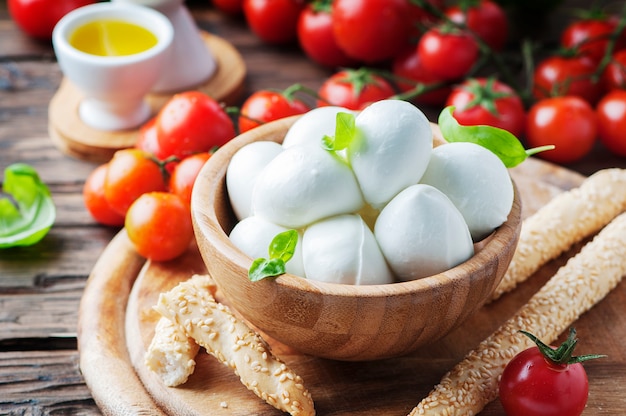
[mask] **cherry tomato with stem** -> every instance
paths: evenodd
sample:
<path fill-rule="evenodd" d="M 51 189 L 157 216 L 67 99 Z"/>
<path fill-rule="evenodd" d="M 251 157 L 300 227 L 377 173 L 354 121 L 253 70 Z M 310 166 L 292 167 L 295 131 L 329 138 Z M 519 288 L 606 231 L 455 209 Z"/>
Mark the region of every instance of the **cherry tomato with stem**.
<path fill-rule="evenodd" d="M 509 25 L 508 18 L 503 8 L 496 2 L 489 0 L 481 0 L 468 4 L 463 3 L 448 8 L 445 12 L 446 16 L 451 20 L 456 23 L 465 25 L 469 30 L 473 32 L 495 51 L 499 51 L 503 49 L 507 41 L 509 32 Z"/>
<path fill-rule="evenodd" d="M 492 78 L 471 78 L 454 87 L 446 102 L 445 106 L 455 106 L 454 116 L 461 125 L 488 125 L 500 128 L 508 131 L 519 138 L 524 133 L 526 117 L 523 103 L 519 96 L 510 86 Z"/>
<path fill-rule="evenodd" d="M 526 349 L 514 357 L 507 365 L 503 371 L 499 385 L 499 397 L 507 416 L 578 416 L 584 411 L 588 398 L 588 378 L 582 362 L 603 357 L 603 355 L 591 355 L 571 356 L 577 343 L 575 331 L 572 327 L 567 339 L 558 348 L 553 348 L 543 343 L 535 336 L 525 331 L 520 331 L 534 341 L 537 346 Z"/>
<path fill-rule="evenodd" d="M 113 210 L 124 216 L 131 204 L 141 195 L 148 192 L 166 190 L 166 182 L 163 168 L 156 159 L 147 153 L 138 149 L 131 148 L 116 151 L 108 164 L 104 187 L 105 198 Z"/>
<path fill-rule="evenodd" d="M 190 208 L 178 195 L 167 192 L 150 192 L 142 195 L 129 207 L 125 220 L 125 227 L 129 238 L 137 252 L 145 258 L 156 261 L 165 261 L 174 259 L 184 253 L 188 248 L 193 238 L 193 229 Z"/>
<path fill-rule="evenodd" d="M 264 123 L 286 117 L 305 113 L 310 110 L 307 104 L 300 100 L 294 97 L 295 92 L 299 91 L 301 88 L 298 83 L 282 91 L 260 90 L 255 92 L 246 99 L 241 107 L 238 123 L 241 134 Z"/>
<path fill-rule="evenodd" d="M 174 156 L 180 159 L 195 153 L 206 152 L 225 144 L 235 136 L 234 124 L 230 117 L 217 101 L 200 91 L 187 91 L 174 95 L 157 114 L 155 122 L 158 146 L 161 150 L 160 160 Z"/>
<path fill-rule="evenodd" d="M 355 65 L 357 61 L 349 56 L 338 46 L 333 30 L 332 5 L 332 0 L 315 0 L 307 5 L 300 15 L 298 21 L 297 33 L 300 46 L 306 55 L 312 60 L 320 65 L 332 68 L 345 67 L 349 67 Z"/>
<path fill-rule="evenodd" d="M 564 29 L 561 35 L 561 45 L 565 48 L 574 49 L 578 55 L 586 56 L 597 63 L 601 61 L 606 52 L 610 37 L 617 28 L 617 20 L 602 14 L 597 17 L 580 19 L 572 22 Z M 622 39 L 618 38 L 613 51 L 623 49 L 626 45 Z"/>
<path fill-rule="evenodd" d="M 540 153 L 539 156 L 547 160 L 557 163 L 570 163 L 580 160 L 590 152 L 596 140 L 598 129 L 597 117 L 594 110 L 588 102 L 579 97 L 573 96 L 563 96 L 543 99 L 535 103 L 530 109 L 527 115 L 526 138 L 529 147 L 537 147 L 547 145 L 554 145 L 555 149 Z"/>
<path fill-rule="evenodd" d="M 318 106 L 325 106 L 332 105 L 344 107 L 353 110 L 360 110 L 365 106 L 373 102 L 389 98 L 394 95 L 395 91 L 391 83 L 381 76 L 376 74 L 365 68 L 349 69 L 340 71 L 332 75 L 323 83 L 318 92 L 319 99 L 317 103 Z"/>
<path fill-rule="evenodd" d="M 613 90 L 603 97 L 596 106 L 596 111 L 598 119 L 598 133 L 601 143 L 614 154 L 622 157 L 626 157 L 626 90 Z"/>
<path fill-rule="evenodd" d="M 138 131 L 137 140 L 134 147 L 143 151 L 154 157 L 158 161 L 163 163 L 165 170 L 169 173 L 171 173 L 179 160 L 177 157 L 173 156 L 168 157 L 163 151 L 160 146 L 157 136 L 156 121 L 156 117 L 153 117 L 141 126 Z"/>
<path fill-rule="evenodd" d="M 392 60 L 392 72 L 396 79 L 396 83 L 401 91 L 409 94 L 417 88 L 424 88 L 423 92 L 416 95 L 407 96 L 406 99 L 418 103 L 429 105 L 443 106 L 451 90 L 447 82 L 438 78 L 424 68 L 417 52 L 416 48 L 410 48 Z"/>
<path fill-rule="evenodd" d="M 178 163 L 171 174 L 168 187 L 169 191 L 180 196 L 183 201 L 190 205 L 193 187 L 200 171 L 212 154 L 208 152 L 204 152 L 189 156 Z"/>
<path fill-rule="evenodd" d="M 602 84 L 605 91 L 609 91 L 617 89 L 626 90 L 626 50 L 622 50 L 613 54 L 612 58 L 605 68 L 602 74 Z"/>
<path fill-rule="evenodd" d="M 573 95 L 581 97 L 593 105 L 599 99 L 603 92 L 602 85 L 598 80 L 594 79 L 596 68 L 596 64 L 591 60 L 587 58 L 579 56 L 568 57 L 555 55 L 542 60 L 536 68 L 533 75 L 533 94 L 536 99 L 546 98 L 553 96 Z"/>
<path fill-rule="evenodd" d="M 9 13 L 12 19 L 23 32 L 32 37 L 42 40 L 50 40 L 55 26 L 61 18 L 74 9 L 97 2 L 94 0 L 8 0 L 7 4 Z"/>
<path fill-rule="evenodd" d="M 82 190 L 84 204 L 91 216 L 100 224 L 111 226 L 123 226 L 125 217 L 113 209 L 106 199 L 104 191 L 105 181 L 108 168 L 108 164 L 102 164 L 94 169 L 89 175 L 86 180 Z"/>
<path fill-rule="evenodd" d="M 243 13 L 248 24 L 253 33 L 265 42 L 273 44 L 286 44 L 297 40 L 297 24 L 299 16 L 305 5 L 304 0 L 243 0 Z"/>
<path fill-rule="evenodd" d="M 467 75 L 478 60 L 479 56 L 479 48 L 477 42 L 471 34 L 448 25 L 443 25 L 428 30 L 420 39 L 418 43 L 417 50 L 424 68 L 438 78 L 445 80 L 454 80 L 462 78 Z"/>
<path fill-rule="evenodd" d="M 411 9 L 418 6 L 412 6 L 408 0 L 335 0 L 332 6 L 333 30 L 337 44 L 346 54 L 354 59 L 370 64 L 391 59 L 410 44 L 410 39 L 414 29 L 411 17 L 416 13 Z"/>

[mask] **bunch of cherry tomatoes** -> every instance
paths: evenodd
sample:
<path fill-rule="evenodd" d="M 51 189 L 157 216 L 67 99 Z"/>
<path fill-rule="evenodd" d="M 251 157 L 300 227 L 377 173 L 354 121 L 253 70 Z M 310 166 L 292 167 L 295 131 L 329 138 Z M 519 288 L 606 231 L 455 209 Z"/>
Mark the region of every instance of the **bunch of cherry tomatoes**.
<path fill-rule="evenodd" d="M 623 33 L 626 17 L 600 14 L 574 20 L 563 30 L 561 40 L 562 53 L 546 55 L 530 72 L 532 89 L 517 87 L 499 53 L 505 47 L 509 29 L 508 14 L 493 0 L 471 0 L 447 7 L 435 0 L 316 0 L 308 3 L 298 0 L 213 0 L 216 6 L 234 13 L 243 13 L 253 31 L 267 41 L 277 43 L 298 40 L 308 57 L 323 65 L 342 68 L 331 74 L 316 91 L 297 84 L 282 91 L 260 90 L 250 95 L 238 109 L 226 108 L 200 92 L 189 91 L 175 95 L 156 117 L 142 127 L 136 148 L 118 151 L 110 162 L 95 170 L 85 185 L 85 203 L 94 218 L 104 224 L 125 226 L 139 253 L 149 258 L 162 260 L 175 257 L 186 249 L 192 236 L 189 208 L 191 189 L 200 168 L 214 150 L 238 134 L 266 122 L 293 115 L 302 114 L 317 106 L 335 105 L 358 110 L 372 102 L 392 97 L 414 101 L 418 105 L 455 106 L 454 115 L 462 125 L 485 124 L 502 128 L 525 140 L 528 147 L 555 145 L 555 150 L 542 153 L 541 157 L 559 163 L 573 162 L 587 155 L 598 138 L 615 154 L 626 156 L 626 37 Z M 288 38 L 284 33 L 289 26 L 288 18 L 295 29 Z M 485 75 L 480 72 L 494 67 L 501 72 Z M 315 38 L 316 48 L 306 44 Z M 268 12 L 273 19 L 258 17 Z M 314 100 L 300 97 L 301 92 Z"/>
<path fill-rule="evenodd" d="M 139 138 L 134 148 L 118 150 L 108 162 L 97 167 L 86 180 L 83 191 L 85 205 L 92 216 L 100 223 L 112 226 L 124 225 L 131 241 L 139 254 L 152 260 L 161 261 L 173 259 L 187 250 L 193 238 L 193 232 L 190 208 L 192 188 L 200 169 L 210 157 L 213 150 L 231 140 L 235 135 L 234 123 L 223 107 L 209 96 L 197 91 L 188 91 L 173 96 L 157 115 L 140 128 Z"/>
<path fill-rule="evenodd" d="M 439 0 L 315 0 L 307 2 L 300 0 L 213 0 L 214 5 L 223 11 L 242 14 L 253 32 L 266 42 L 277 44 L 297 41 L 305 54 L 316 63 L 331 68 L 343 68 L 329 77 L 317 93 L 318 105 L 335 104 L 357 109 L 371 102 L 393 96 L 410 100 L 421 105 L 456 107 L 455 115 L 461 124 L 489 124 L 509 130 L 531 147 L 553 144 L 556 149 L 540 154 L 545 159 L 564 164 L 578 161 L 590 152 L 599 138 L 610 152 L 626 157 L 626 46 L 626 10 L 617 15 L 594 9 L 572 20 L 562 31 L 559 51 L 551 51 L 537 62 L 518 63 L 519 71 L 512 71 L 502 52 L 509 40 L 510 20 L 505 10 L 496 0 L 467 0 L 450 3 Z M 289 90 L 284 96 L 288 99 L 273 110 L 255 111 L 260 105 L 244 104 L 241 112 L 259 120 L 270 120 L 272 111 L 282 116 L 301 112 L 303 105 Z M 251 101 L 284 101 L 262 90 Z M 522 71 L 529 79 L 520 81 Z M 533 58 L 535 49 L 524 59 Z"/>

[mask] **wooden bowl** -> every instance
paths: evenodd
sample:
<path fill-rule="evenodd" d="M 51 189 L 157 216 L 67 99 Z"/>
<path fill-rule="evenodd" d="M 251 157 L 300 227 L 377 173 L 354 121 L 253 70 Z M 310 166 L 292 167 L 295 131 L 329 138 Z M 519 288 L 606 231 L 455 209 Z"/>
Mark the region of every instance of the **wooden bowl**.
<path fill-rule="evenodd" d="M 247 275 L 252 260 L 230 242 L 228 234 L 237 221 L 230 206 L 225 183 L 225 175 L 229 161 L 236 151 L 248 143 L 264 140 L 280 142 L 298 115 L 266 124 L 242 134 L 218 150 L 203 167 L 196 182 L 192 198 L 192 214 L 198 246 L 209 273 L 215 280 L 226 301 L 254 326 L 271 337 L 306 354 L 343 361 L 361 361 L 388 358 L 406 354 L 425 344 L 433 342 L 450 332 L 484 304 L 503 276 L 510 262 L 517 244 L 521 223 L 521 205 L 517 189 L 512 210 L 507 221 L 487 239 L 476 246 L 476 253 L 471 259 L 445 272 L 418 280 L 383 285 L 357 286 L 319 282 L 288 274 L 257 282 L 250 282 Z"/>

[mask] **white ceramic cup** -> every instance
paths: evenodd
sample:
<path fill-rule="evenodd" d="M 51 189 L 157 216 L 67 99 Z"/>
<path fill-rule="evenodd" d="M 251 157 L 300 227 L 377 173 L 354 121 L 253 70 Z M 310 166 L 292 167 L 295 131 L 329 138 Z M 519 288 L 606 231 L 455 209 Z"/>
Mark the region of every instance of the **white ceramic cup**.
<path fill-rule="evenodd" d="M 212 53 L 206 45 L 201 36 L 200 31 L 185 5 L 183 0 L 111 0 L 115 3 L 120 3 L 140 5 L 152 8 L 164 14 L 170 21 L 174 28 L 174 40 L 172 44 L 171 58 L 163 69 L 157 82 L 151 90 L 157 93 L 172 93 L 194 88 L 210 79 L 217 69 L 217 63 Z"/>
<path fill-rule="evenodd" d="M 79 105 L 79 115 L 81 120 L 88 125 L 99 130 L 116 131 L 137 128 L 151 116 L 151 109 L 145 101 L 146 95 L 158 80 L 162 69 L 167 62 L 174 36 L 173 27 L 168 18 L 151 8 L 129 4 L 105 2 L 88 5 L 74 10 L 63 17 L 54 28 L 52 40 L 55 53 L 62 72 L 81 92 L 84 96 Z M 152 32 L 157 38 L 156 45 L 140 53 L 122 56 L 99 56 L 83 52 L 73 47 L 68 40 L 77 28 L 93 20 L 119 20 L 138 25 Z"/>

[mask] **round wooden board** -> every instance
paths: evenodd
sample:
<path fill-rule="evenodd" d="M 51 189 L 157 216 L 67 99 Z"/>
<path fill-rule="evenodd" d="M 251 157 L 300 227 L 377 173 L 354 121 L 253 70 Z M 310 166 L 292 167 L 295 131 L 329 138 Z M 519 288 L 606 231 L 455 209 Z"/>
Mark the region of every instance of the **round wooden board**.
<path fill-rule="evenodd" d="M 196 273 L 204 273 L 205 269 L 194 244 L 180 260 L 161 263 L 139 262 L 123 229 L 109 245 L 94 268 L 81 303 L 79 330 L 80 365 L 86 381 L 103 413 L 110 415 L 140 414 L 197 415 L 281 415 L 279 411 L 268 405 L 246 389 L 232 372 L 201 350 L 195 371 L 186 384 L 175 388 L 168 388 L 143 365 L 143 356 L 151 340 L 158 315 L 151 309 L 159 294 Z M 314 399 L 318 415 L 406 415 L 437 383 L 442 375 L 521 306 L 564 263 L 566 255 L 545 267 L 514 291 L 483 307 L 462 326 L 437 343 L 400 358 L 368 362 L 340 362 L 303 355 L 267 338 L 275 354 L 302 376 Z M 524 218 L 561 192 L 577 186 L 585 179 L 581 175 L 535 159 L 530 159 L 511 171 L 522 196 Z M 603 321 L 603 305 L 612 301 L 608 299 L 578 321 L 577 329 L 589 338 Z M 487 406 L 480 415 L 504 415 L 499 402 L 495 401 Z M 625 291 L 623 283 L 616 291 Z M 605 342 L 621 342 L 616 338 Z M 574 247 L 567 255 L 575 253 Z"/>
<path fill-rule="evenodd" d="M 106 131 L 95 129 L 83 123 L 78 114 L 78 107 L 82 97 L 80 91 L 68 80 L 64 77 L 59 89 L 53 97 L 49 105 L 49 135 L 54 144 L 62 151 L 70 156 L 85 160 L 101 163 L 108 161 L 117 150 L 124 148 L 132 147 L 136 142 L 139 129 L 120 131 Z M 243 90 L 246 73 L 246 67 L 243 58 L 233 45 L 224 39 L 200 30 L 200 34 L 208 49 L 212 52 L 217 64 L 216 72 L 204 83 L 188 89 L 202 91 L 216 100 L 228 104 L 234 104 Z M 154 116 L 175 93 L 153 93 L 148 95 L 146 99 Z"/>

